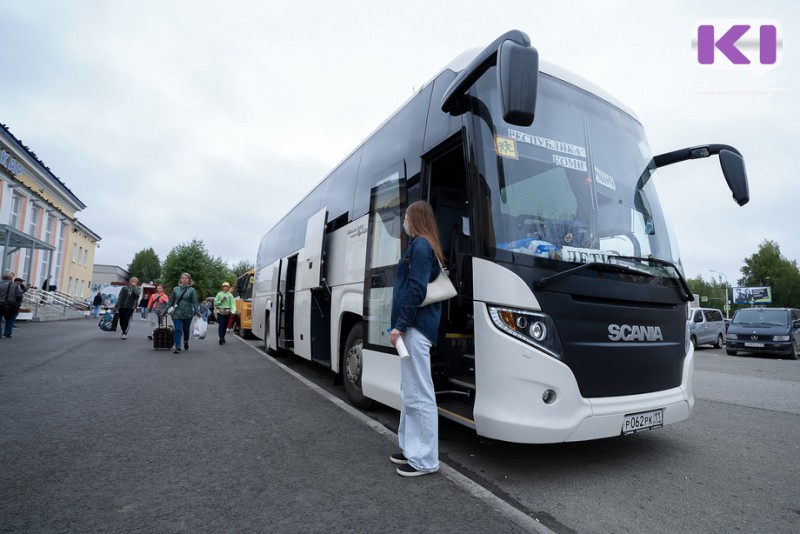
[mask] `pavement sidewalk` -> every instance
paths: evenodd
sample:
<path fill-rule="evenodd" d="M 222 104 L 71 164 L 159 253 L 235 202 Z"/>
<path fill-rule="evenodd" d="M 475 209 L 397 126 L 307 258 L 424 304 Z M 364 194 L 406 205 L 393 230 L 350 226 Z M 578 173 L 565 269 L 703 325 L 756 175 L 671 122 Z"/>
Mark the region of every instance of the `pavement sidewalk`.
<path fill-rule="evenodd" d="M 0 528 L 6 532 L 100 532 L 520 532 L 543 530 L 534 520 L 514 510 L 445 465 L 439 474 L 407 479 L 397 475 L 387 456 L 396 450 L 396 435 L 229 333 L 227 345 L 218 345 L 212 328 L 206 340 L 190 340 L 190 350 L 179 354 L 153 348 L 146 338 L 149 322 L 134 321 L 127 341 L 99 329 L 95 319 L 41 323 L 21 323 L 11 339 L 0 340 Z"/>

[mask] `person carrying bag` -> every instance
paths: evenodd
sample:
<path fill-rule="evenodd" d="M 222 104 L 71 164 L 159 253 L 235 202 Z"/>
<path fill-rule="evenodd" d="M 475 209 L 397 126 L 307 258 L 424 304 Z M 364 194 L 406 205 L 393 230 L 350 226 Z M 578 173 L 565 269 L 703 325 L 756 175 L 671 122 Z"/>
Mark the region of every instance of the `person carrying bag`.
<path fill-rule="evenodd" d="M 175 348 L 173 352 L 177 354 L 181 352 L 181 339 L 183 339 L 183 350 L 189 350 L 189 338 L 191 334 L 191 323 L 194 315 L 200 315 L 200 309 L 198 297 L 193 287 L 191 287 L 192 281 L 189 273 L 183 273 L 180 277 L 179 285 L 173 291 L 169 299 L 168 305 L 167 314 L 172 316 L 173 323 L 175 331 L 174 336 L 175 343 L 174 344 Z"/>
<path fill-rule="evenodd" d="M 442 308 L 441 299 L 425 305 L 425 300 L 429 285 L 442 274 L 443 251 L 438 236 L 437 224 L 431 207 L 427 202 L 418 201 L 411 204 L 406 211 L 403 227 L 411 239 L 398 264 L 393 289 L 390 340 L 401 355 L 400 361 L 401 379 L 401 410 L 398 439 L 401 452 L 390 455 L 390 461 L 397 466 L 396 473 L 405 477 L 412 477 L 434 473 L 439 470 L 438 449 L 438 415 L 434 387 L 431 372 L 430 349 L 437 339 Z"/>

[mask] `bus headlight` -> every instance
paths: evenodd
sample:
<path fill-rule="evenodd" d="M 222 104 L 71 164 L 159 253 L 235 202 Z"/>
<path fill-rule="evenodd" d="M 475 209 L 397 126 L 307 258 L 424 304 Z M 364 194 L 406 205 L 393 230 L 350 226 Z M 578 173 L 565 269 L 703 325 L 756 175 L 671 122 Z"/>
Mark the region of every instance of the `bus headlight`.
<path fill-rule="evenodd" d="M 505 333 L 535 347 L 556 358 L 561 359 L 562 347 L 553 322 L 549 315 L 539 312 L 508 308 L 488 306 L 491 318 L 495 326 Z"/>
<path fill-rule="evenodd" d="M 737 334 L 729 333 L 731 334 L 726 334 L 727 339 L 738 340 L 738 336 Z"/>
<path fill-rule="evenodd" d="M 782 342 L 789 341 L 790 337 L 789 335 L 779 335 L 773 337 L 773 341 L 780 342 Z"/>

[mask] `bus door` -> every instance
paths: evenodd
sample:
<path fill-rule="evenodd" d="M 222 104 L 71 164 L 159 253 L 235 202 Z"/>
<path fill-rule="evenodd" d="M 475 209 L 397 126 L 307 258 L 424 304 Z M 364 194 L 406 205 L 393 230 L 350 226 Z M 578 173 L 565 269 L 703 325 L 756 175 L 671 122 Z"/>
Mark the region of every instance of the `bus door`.
<path fill-rule="evenodd" d="M 403 229 L 403 219 L 407 202 L 405 165 L 402 161 L 380 173 L 373 183 L 377 184 L 371 191 L 365 273 L 364 302 L 364 315 L 365 339 L 362 384 L 363 393 L 368 397 L 391 406 L 399 406 L 399 357 L 388 339 L 391 322 L 392 294 L 397 265 L 407 241 Z"/>
<path fill-rule="evenodd" d="M 439 235 L 449 274 L 460 294 L 442 304 L 439 338 L 432 354 L 432 371 L 440 413 L 452 418 L 454 414 L 471 422 L 476 392 L 473 307 L 472 245 L 471 232 L 470 191 L 463 143 L 460 136 L 443 144 L 424 157 L 429 201 L 436 215 Z"/>
<path fill-rule="evenodd" d="M 298 261 L 297 284 L 295 295 L 294 320 L 294 331 L 295 339 L 294 350 L 295 354 L 321 362 L 330 362 L 330 337 L 329 320 L 330 298 L 324 283 L 323 273 L 324 251 L 324 238 L 327 220 L 327 208 L 323 208 L 308 220 L 304 247 L 300 253 Z"/>
<path fill-rule="evenodd" d="M 296 254 L 281 260 L 278 305 L 279 315 L 277 325 L 278 335 L 276 344 L 278 348 L 289 350 L 293 350 L 294 346 L 294 321 L 295 293 L 297 262 L 298 257 Z"/>

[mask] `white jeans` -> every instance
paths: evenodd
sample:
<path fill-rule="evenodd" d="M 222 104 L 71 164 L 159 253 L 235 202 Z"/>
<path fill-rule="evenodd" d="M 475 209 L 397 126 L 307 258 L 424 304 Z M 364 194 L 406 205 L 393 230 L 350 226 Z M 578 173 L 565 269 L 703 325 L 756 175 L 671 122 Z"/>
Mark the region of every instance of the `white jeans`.
<path fill-rule="evenodd" d="M 401 412 L 398 432 L 399 446 L 412 467 L 420 471 L 434 472 L 439 469 L 438 452 L 438 415 L 431 372 L 430 357 L 431 342 L 419 331 L 413 328 L 408 328 L 403 336 L 404 342 L 410 354 L 409 358 L 401 359 Z"/>

